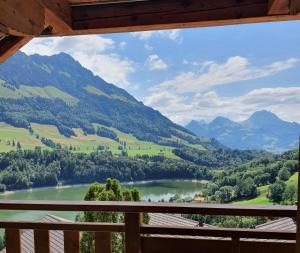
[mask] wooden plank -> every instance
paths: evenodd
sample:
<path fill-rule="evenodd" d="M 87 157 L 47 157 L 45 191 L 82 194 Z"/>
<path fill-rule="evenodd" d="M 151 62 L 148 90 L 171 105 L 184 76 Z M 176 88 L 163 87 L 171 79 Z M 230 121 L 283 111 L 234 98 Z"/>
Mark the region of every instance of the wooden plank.
<path fill-rule="evenodd" d="M 243 216 L 257 216 L 280 217 L 290 217 L 295 218 L 297 208 L 294 206 L 268 205 L 233 205 L 211 204 L 183 203 L 170 203 L 166 202 L 162 203 L 148 202 L 138 202 L 90 201 L 58 201 L 14 200 L 0 200 L 0 210 L 28 210 L 51 211 L 98 211 L 109 212 L 154 213 L 168 213 L 191 214 L 216 215 Z"/>
<path fill-rule="evenodd" d="M 0 0 L 0 23 L 1 25 L 0 30 L 5 33 L 18 36 L 31 35 L 39 35 L 44 28 L 45 14 L 44 8 L 35 0 L 28 0 L 24 1 L 16 0 Z"/>
<path fill-rule="evenodd" d="M 300 0 L 291 0 L 290 10 L 290 14 L 293 15 L 298 15 L 296 14 L 300 13 Z"/>
<path fill-rule="evenodd" d="M 292 240 L 296 240 L 296 232 L 278 231 L 265 230 L 243 229 L 217 228 L 190 227 L 176 226 L 167 226 L 163 227 L 150 225 L 142 225 L 139 231 L 143 234 L 152 234 L 152 235 L 156 234 L 161 235 L 161 234 L 172 235 L 179 235 L 198 236 L 221 237 L 226 237 L 245 238 L 268 239 Z"/>
<path fill-rule="evenodd" d="M 105 33 L 118 32 L 127 32 L 149 30 L 195 27 L 227 25 L 246 23 L 265 22 L 285 20 L 295 20 L 300 19 L 300 15 L 285 15 L 286 13 L 279 15 L 268 15 L 268 0 L 245 0 L 241 1 L 233 0 L 191 0 L 187 1 L 177 0 L 162 0 L 158 1 L 127 1 L 94 5 L 76 5 L 72 6 L 73 27 L 73 34 Z"/>
<path fill-rule="evenodd" d="M 95 253 L 112 253 L 112 234 L 108 232 L 96 232 L 95 235 Z"/>
<path fill-rule="evenodd" d="M 267 15 L 268 2 L 265 0 L 246 0 L 242 1 L 230 0 L 192 0 L 188 1 L 176 0 L 162 0 L 160 1 L 146 1 L 126 2 L 97 5 L 73 6 L 72 9 L 73 27 L 75 30 L 84 29 L 92 29 L 120 27 L 124 27 L 145 26 L 154 25 L 158 27 L 164 24 L 197 22 L 232 19 L 255 17 L 263 16 Z"/>
<path fill-rule="evenodd" d="M 269 5 L 268 10 L 269 8 L 268 14 L 271 15 L 276 15 L 289 14 L 290 12 L 290 0 L 269 0 Z"/>
<path fill-rule="evenodd" d="M 54 33 L 61 33 L 67 31 L 71 31 L 71 11 L 70 6 L 67 0 L 38 0 L 40 3 L 45 9 L 45 22 L 47 26 L 49 25 L 54 28 L 53 34 Z"/>
<path fill-rule="evenodd" d="M 11 56 L 15 53 L 22 47 L 29 42 L 32 38 L 33 37 L 23 37 L 11 36 L 7 36 L 0 40 L 0 63 L 2 63 Z"/>
<path fill-rule="evenodd" d="M 80 247 L 80 232 L 78 231 L 64 231 L 64 252 L 67 253 L 79 253 Z"/>
<path fill-rule="evenodd" d="M 232 253 L 232 244 L 231 240 L 213 239 L 198 239 L 184 238 L 156 237 L 150 236 L 152 237 L 142 237 L 142 253 L 170 253 L 168 252 L 177 253 L 181 253 L 185 252 L 192 253 Z M 240 241 L 240 252 L 247 253 L 289 253 L 294 253 L 295 243 L 288 243 L 269 241 L 250 241 Z"/>
<path fill-rule="evenodd" d="M 85 222 L 83 223 L 79 222 L 73 223 L 75 222 L 36 222 L 14 221 L 1 221 L 0 219 L 0 227 L 3 228 L 15 228 L 22 229 L 45 230 L 51 230 L 74 231 L 81 231 L 94 232 L 98 231 L 105 232 L 125 232 L 125 229 L 124 224 L 112 223 L 95 223 L 89 222 L 91 223 Z"/>
<path fill-rule="evenodd" d="M 6 229 L 5 232 L 5 239 L 6 253 L 21 253 L 21 247 L 20 230 L 18 229 Z"/>
<path fill-rule="evenodd" d="M 34 230 L 34 243 L 35 253 L 50 253 L 50 248 L 49 231 L 47 230 Z"/>
<path fill-rule="evenodd" d="M 141 253 L 141 241 L 140 234 L 141 214 L 139 213 L 125 213 L 125 252 L 128 253 Z"/>

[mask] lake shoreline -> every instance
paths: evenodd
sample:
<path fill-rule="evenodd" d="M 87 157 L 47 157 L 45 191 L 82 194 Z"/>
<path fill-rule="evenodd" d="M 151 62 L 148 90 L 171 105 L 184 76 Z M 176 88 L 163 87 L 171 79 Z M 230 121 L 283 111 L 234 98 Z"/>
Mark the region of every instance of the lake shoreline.
<path fill-rule="evenodd" d="M 10 195 L 15 193 L 22 192 L 31 192 L 36 190 L 49 189 L 63 189 L 75 187 L 77 188 L 82 187 L 86 187 L 92 184 L 98 182 L 71 184 L 68 183 L 64 184 L 64 182 L 59 182 L 59 185 L 55 186 L 45 186 L 29 188 L 27 189 L 11 190 L 0 193 L 0 196 Z M 126 186 L 127 185 L 129 186 L 137 184 L 146 184 L 154 182 L 174 181 L 174 182 L 178 181 L 182 182 L 186 182 L 190 181 L 204 184 L 209 182 L 209 180 L 188 179 L 183 179 L 178 178 L 174 179 L 156 179 L 146 180 L 130 181 L 126 181 L 120 182 L 122 186 Z M 105 184 L 105 182 L 100 182 L 100 184 Z"/>

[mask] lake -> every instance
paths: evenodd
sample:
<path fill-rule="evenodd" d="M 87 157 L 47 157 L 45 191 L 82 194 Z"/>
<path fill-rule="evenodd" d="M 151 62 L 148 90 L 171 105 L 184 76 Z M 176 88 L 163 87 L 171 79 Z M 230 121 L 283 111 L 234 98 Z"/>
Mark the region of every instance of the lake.
<path fill-rule="evenodd" d="M 148 201 L 149 198 L 153 201 L 158 201 L 162 199 L 167 201 L 177 193 L 183 197 L 192 197 L 207 185 L 204 181 L 186 180 L 158 180 L 156 181 L 150 181 L 131 183 L 123 183 L 122 185 L 129 188 L 134 187 L 138 188 L 142 195 L 143 200 Z M 46 188 L 39 188 L 28 190 L 10 192 L 0 195 L 0 199 L 11 200 L 83 200 L 84 195 L 89 185 L 75 185 L 73 186 L 52 187 Z M 75 220 L 76 212 L 59 212 L 47 211 L 43 212 L 35 211 L 4 211 L 0 211 L 0 219 L 19 220 L 39 220 L 47 213 L 59 216 L 63 218 Z"/>

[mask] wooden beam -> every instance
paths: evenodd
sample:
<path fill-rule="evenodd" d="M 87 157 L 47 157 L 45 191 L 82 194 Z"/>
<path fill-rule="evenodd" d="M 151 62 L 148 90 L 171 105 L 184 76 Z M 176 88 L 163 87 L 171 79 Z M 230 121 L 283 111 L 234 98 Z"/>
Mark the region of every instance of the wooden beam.
<path fill-rule="evenodd" d="M 22 47 L 29 42 L 32 38 L 33 37 L 23 37 L 11 36 L 7 36 L 0 40 L 0 63 L 2 63 L 11 56 L 15 53 Z"/>
<path fill-rule="evenodd" d="M 290 0 L 269 0 L 268 14 L 271 15 L 278 15 L 289 14 L 290 12 Z"/>
<path fill-rule="evenodd" d="M 38 0 L 41 5 L 45 8 L 45 20 L 46 26 L 50 26 L 54 29 L 53 33 L 60 33 L 68 31 L 71 31 L 71 11 L 70 6 L 67 0 Z"/>
<path fill-rule="evenodd" d="M 4 33 L 17 36 L 32 35 L 39 35 L 44 28 L 44 24 L 45 14 L 44 8 L 35 0 L 28 0 L 24 1 L 16 0 L 0 0 L 0 31 L 4 32 Z"/>
<path fill-rule="evenodd" d="M 296 14 L 300 13 L 300 0 L 291 0 L 290 10 L 290 14 L 293 15 L 298 15 Z"/>
<path fill-rule="evenodd" d="M 137 1 L 127 1 L 101 4 L 77 5 L 72 5 L 73 34 L 107 33 L 118 32 L 126 32 L 150 30 L 166 29 L 209 26 L 226 25 L 249 23 L 290 20 L 300 19 L 300 15 L 294 16 L 281 13 L 284 15 L 269 15 L 269 0 L 245 0 L 241 1 L 237 0 L 181 0 Z"/>

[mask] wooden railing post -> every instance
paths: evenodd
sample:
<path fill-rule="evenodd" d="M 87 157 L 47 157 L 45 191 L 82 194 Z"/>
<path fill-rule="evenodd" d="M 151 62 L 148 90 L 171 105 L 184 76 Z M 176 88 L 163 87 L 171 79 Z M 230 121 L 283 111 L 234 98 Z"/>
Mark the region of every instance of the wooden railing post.
<path fill-rule="evenodd" d="M 240 253 L 240 238 L 238 237 L 232 237 L 232 253 Z"/>
<path fill-rule="evenodd" d="M 5 232 L 5 236 L 6 242 L 5 240 L 6 246 L 6 252 L 9 253 L 21 253 L 21 245 L 20 230 L 18 229 L 6 229 Z"/>
<path fill-rule="evenodd" d="M 142 218 L 141 213 L 125 213 L 125 252 L 128 253 L 141 253 L 141 238 L 140 234 L 141 216 Z"/>
<path fill-rule="evenodd" d="M 109 232 L 96 232 L 95 235 L 95 253 L 112 253 L 112 234 Z"/>
<path fill-rule="evenodd" d="M 64 253 L 79 253 L 80 245 L 79 243 L 80 239 L 80 232 L 78 231 L 64 231 Z"/>
<path fill-rule="evenodd" d="M 34 241 L 35 253 L 50 253 L 50 246 L 49 235 L 49 231 L 47 230 L 34 230 Z"/>

